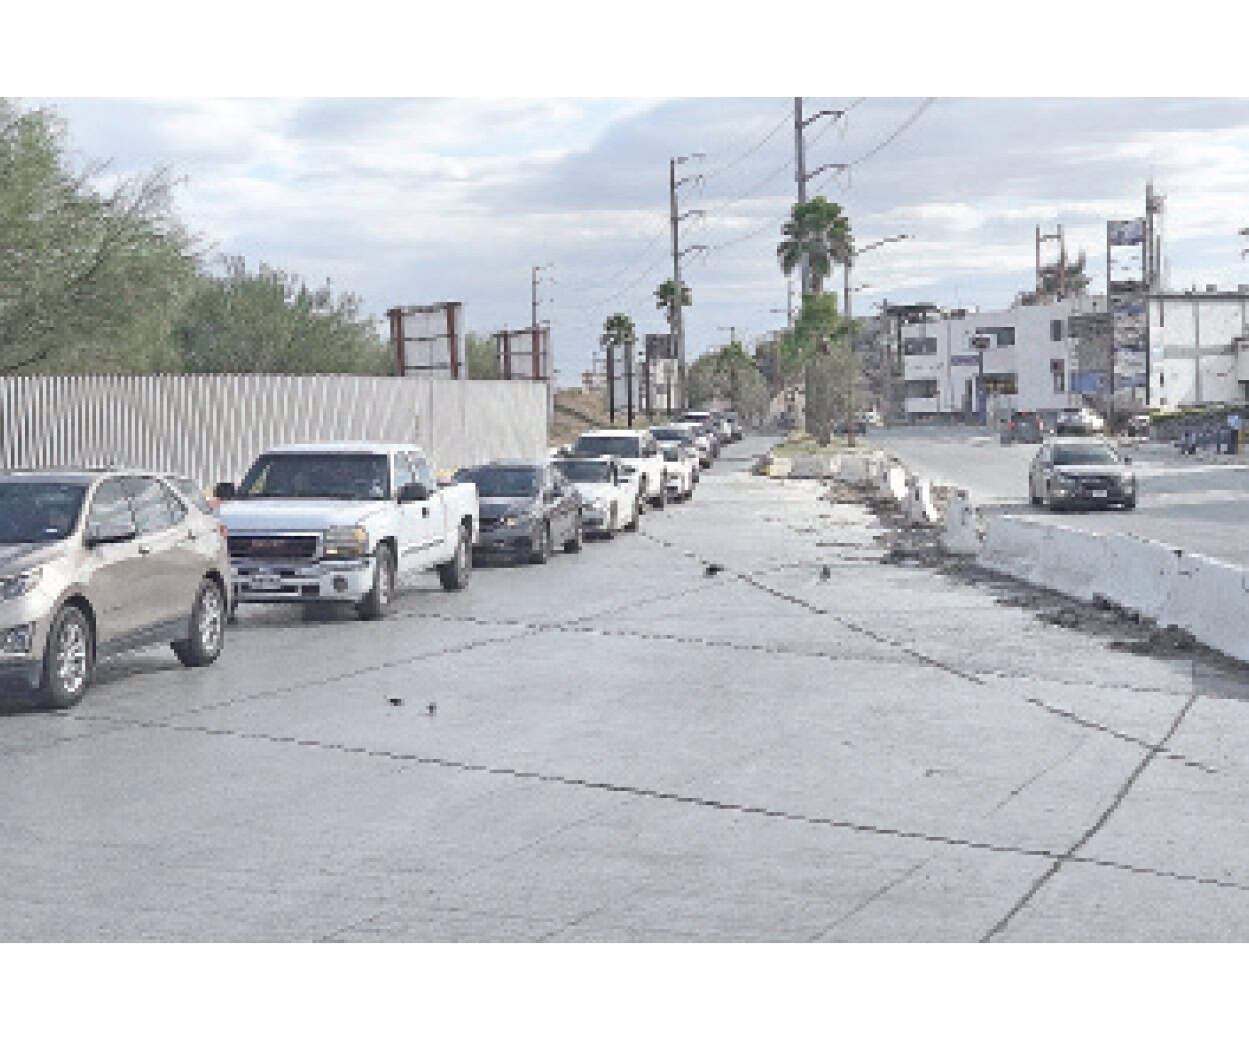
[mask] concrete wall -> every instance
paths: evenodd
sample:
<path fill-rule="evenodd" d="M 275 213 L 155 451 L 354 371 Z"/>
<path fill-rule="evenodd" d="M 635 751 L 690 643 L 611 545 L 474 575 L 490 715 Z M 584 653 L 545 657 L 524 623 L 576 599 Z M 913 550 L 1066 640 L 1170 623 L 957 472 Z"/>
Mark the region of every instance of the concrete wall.
<path fill-rule="evenodd" d="M 1168 408 L 1199 404 L 1243 402 L 1245 398 L 1239 380 L 1249 380 L 1249 352 L 1237 347 L 1234 341 L 1249 334 L 1249 295 L 1193 293 L 1151 300 L 1149 311 L 1151 363 L 1151 400 L 1157 405 Z"/>
<path fill-rule="evenodd" d="M 325 440 L 394 440 L 421 443 L 437 471 L 492 458 L 543 457 L 547 449 L 546 388 L 541 384 L 328 375 L 158 375 L 128 376 L 7 377 L 0 379 L 0 460 L 5 468 L 96 465 L 133 465 L 183 473 L 206 487 L 219 480 L 237 480 L 260 451 L 284 443 Z"/>

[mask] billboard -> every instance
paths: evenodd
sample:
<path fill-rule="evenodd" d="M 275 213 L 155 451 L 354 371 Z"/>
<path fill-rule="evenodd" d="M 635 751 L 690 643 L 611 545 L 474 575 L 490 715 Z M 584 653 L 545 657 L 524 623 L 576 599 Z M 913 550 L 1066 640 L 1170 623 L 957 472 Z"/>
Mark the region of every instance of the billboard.
<path fill-rule="evenodd" d="M 671 333 L 646 334 L 644 340 L 645 354 L 647 358 L 658 359 L 669 359 L 676 358 L 676 351 Z"/>
<path fill-rule="evenodd" d="M 462 379 L 468 377 L 462 351 L 463 307 L 460 302 L 442 302 L 433 304 L 395 307 L 387 311 L 390 327 L 391 347 L 397 373 L 402 376 L 420 376 L 436 378 Z"/>
<path fill-rule="evenodd" d="M 542 327 L 514 330 L 504 330 L 493 334 L 495 345 L 498 377 L 507 380 L 526 380 L 543 381 L 547 378 L 550 356 L 549 327 Z"/>
<path fill-rule="evenodd" d="M 1143 245 L 1145 236 L 1145 218 L 1136 218 L 1129 220 L 1112 220 L 1107 222 L 1108 243 L 1113 246 L 1124 246 Z"/>

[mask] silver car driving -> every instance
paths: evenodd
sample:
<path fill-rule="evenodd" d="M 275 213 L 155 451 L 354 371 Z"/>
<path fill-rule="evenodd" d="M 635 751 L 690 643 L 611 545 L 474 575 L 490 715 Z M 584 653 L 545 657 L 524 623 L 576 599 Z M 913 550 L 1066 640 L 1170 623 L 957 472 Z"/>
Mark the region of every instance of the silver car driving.
<path fill-rule="evenodd" d="M 99 656 L 158 642 L 168 642 L 179 660 L 189 668 L 213 663 L 222 651 L 229 600 L 229 563 L 225 533 L 218 519 L 189 503 L 165 478 L 149 472 L 114 470 L 33 470 L 0 472 L 0 676 L 23 679 L 47 706 L 65 708 L 79 702 L 90 683 Z"/>

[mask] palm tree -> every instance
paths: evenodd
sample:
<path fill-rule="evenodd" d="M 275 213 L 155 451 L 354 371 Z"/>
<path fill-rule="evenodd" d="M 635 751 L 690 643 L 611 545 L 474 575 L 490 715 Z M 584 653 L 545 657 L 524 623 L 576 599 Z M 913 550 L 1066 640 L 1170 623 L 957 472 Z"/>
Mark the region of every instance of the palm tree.
<path fill-rule="evenodd" d="M 783 240 L 777 245 L 777 256 L 784 273 L 788 275 L 806 259 L 808 264 L 812 292 L 818 295 L 821 291 L 823 282 L 830 274 L 833 263 L 844 263 L 853 251 L 853 242 L 849 222 L 839 204 L 829 202 L 821 195 L 795 205 L 791 209 L 791 217 L 782 227 Z"/>
<path fill-rule="evenodd" d="M 613 347 L 630 346 L 636 342 L 635 326 L 631 318 L 624 313 L 618 312 L 606 319 L 604 324 L 603 339 L 604 343 Z"/>
<path fill-rule="evenodd" d="M 664 311 L 670 325 L 674 323 L 675 317 L 674 312 L 675 282 L 670 278 L 660 284 L 654 292 L 656 299 L 656 308 Z M 692 297 L 689 287 L 683 283 L 681 289 L 681 306 L 684 308 L 692 305 Z"/>

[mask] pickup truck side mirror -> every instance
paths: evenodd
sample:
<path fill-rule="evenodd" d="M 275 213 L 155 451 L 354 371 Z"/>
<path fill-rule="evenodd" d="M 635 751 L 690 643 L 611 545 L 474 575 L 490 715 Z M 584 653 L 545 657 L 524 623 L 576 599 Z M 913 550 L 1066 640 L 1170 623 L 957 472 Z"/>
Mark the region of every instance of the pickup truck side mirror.
<path fill-rule="evenodd" d="M 399 491 L 398 499 L 399 503 L 408 503 L 416 501 L 426 501 L 430 496 L 429 491 L 423 483 L 417 482 L 403 484 Z"/>
<path fill-rule="evenodd" d="M 223 500 L 232 499 L 235 495 L 235 485 L 231 482 L 218 482 L 214 488 L 214 497 Z"/>

